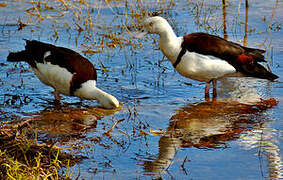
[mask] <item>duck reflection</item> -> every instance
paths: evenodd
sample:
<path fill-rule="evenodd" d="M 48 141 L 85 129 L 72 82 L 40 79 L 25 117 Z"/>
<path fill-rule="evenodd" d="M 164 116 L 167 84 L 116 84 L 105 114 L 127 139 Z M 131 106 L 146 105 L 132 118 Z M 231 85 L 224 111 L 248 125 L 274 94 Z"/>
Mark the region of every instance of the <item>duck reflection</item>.
<path fill-rule="evenodd" d="M 51 138 L 56 138 L 57 140 L 66 141 L 70 139 L 70 137 L 76 138 L 84 136 L 89 129 L 94 130 L 97 125 L 97 120 L 101 120 L 104 116 L 108 116 L 114 114 L 117 110 L 108 110 L 97 108 L 84 108 L 80 107 L 76 108 L 70 107 L 61 107 L 63 108 L 47 109 L 43 110 L 32 118 L 33 128 L 38 130 L 40 134 L 45 138 L 42 138 L 48 140 Z"/>
<path fill-rule="evenodd" d="M 276 105 L 277 103 L 276 99 L 270 98 L 272 99 L 262 100 L 254 104 L 245 104 L 234 101 L 224 102 L 214 101 L 191 104 L 176 111 L 176 114 L 171 117 L 169 126 L 166 131 L 165 135 L 160 138 L 159 143 L 159 152 L 157 158 L 148 159 L 143 163 L 145 172 L 148 173 L 161 173 L 168 169 L 173 161 L 176 151 L 180 148 L 188 147 L 205 148 L 224 148 L 227 146 L 227 142 L 234 139 L 239 138 L 242 133 L 252 131 L 252 130 L 261 128 L 266 118 L 264 111 Z"/>

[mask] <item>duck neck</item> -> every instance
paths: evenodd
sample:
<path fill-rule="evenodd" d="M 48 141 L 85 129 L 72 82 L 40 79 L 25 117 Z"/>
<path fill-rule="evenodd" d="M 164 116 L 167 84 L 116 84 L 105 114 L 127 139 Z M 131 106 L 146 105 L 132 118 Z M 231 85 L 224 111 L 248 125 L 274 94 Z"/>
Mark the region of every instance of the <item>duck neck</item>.
<path fill-rule="evenodd" d="M 179 51 L 180 53 L 181 48 L 180 43 L 177 36 L 175 34 L 171 26 L 168 26 L 164 31 L 159 34 L 160 36 L 159 42 L 159 46 L 164 55 L 173 63 L 176 61 Z"/>
<path fill-rule="evenodd" d="M 165 29 L 164 27 L 164 31 L 162 31 L 159 33 L 160 37 L 160 43 L 165 44 L 167 44 L 173 42 L 177 39 L 177 37 L 172 28 L 168 23 L 168 25 Z"/>
<path fill-rule="evenodd" d="M 103 107 L 108 109 L 115 108 L 119 107 L 119 101 L 113 96 L 96 87 L 96 82 L 94 81 L 88 81 L 84 83 L 83 83 L 81 88 L 79 89 L 75 92 L 75 96 L 77 96 L 81 98 L 93 100 L 94 99 L 96 99 Z"/>

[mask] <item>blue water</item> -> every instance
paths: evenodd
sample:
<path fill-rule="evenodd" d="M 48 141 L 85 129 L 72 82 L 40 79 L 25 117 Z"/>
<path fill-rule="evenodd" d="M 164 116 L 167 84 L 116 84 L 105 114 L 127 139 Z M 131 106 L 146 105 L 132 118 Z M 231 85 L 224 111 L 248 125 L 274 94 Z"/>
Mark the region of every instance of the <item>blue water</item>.
<path fill-rule="evenodd" d="M 283 6 L 281 1 L 268 1 L 249 1 L 247 35 L 247 44 L 251 47 L 266 49 L 266 55 L 273 73 L 279 76 L 278 82 L 270 82 L 253 78 L 231 78 L 219 83 L 218 89 L 220 104 L 209 104 L 204 99 L 204 83 L 191 80 L 179 75 L 158 49 L 158 36 L 149 35 L 140 40 L 132 38 L 130 31 L 137 31 L 142 11 L 163 11 L 162 16 L 166 18 L 179 36 L 187 33 L 201 31 L 223 36 L 223 13 L 220 1 L 160 2 L 147 1 L 142 3 L 118 1 L 106 3 L 101 1 L 95 2 L 90 1 L 89 6 L 78 3 L 68 3 L 68 10 L 59 2 L 42 1 L 41 6 L 46 2 L 48 6 L 65 13 L 63 16 L 51 9 L 40 10 L 42 20 L 37 15 L 36 6 L 28 1 L 1 1 L 8 6 L 0 8 L 0 85 L 0 121 L 10 121 L 33 118 L 39 131 L 39 140 L 57 139 L 56 145 L 64 147 L 73 147 L 68 152 L 88 157 L 80 163 L 72 167 L 73 178 L 86 179 L 150 179 L 160 177 L 167 179 L 271 179 L 282 178 L 282 106 L 283 49 L 282 16 Z M 58 110 L 53 103 L 52 89 L 42 84 L 25 63 L 12 64 L 5 61 L 9 51 L 18 51 L 23 49 L 25 44 L 22 38 L 39 40 L 72 49 L 86 56 L 98 70 L 98 86 L 118 98 L 123 105 L 121 109 L 116 111 L 100 110 L 95 101 L 81 101 L 77 98 L 63 96 L 62 108 Z M 229 1 L 226 11 L 226 20 L 228 39 L 243 44 L 245 33 L 245 2 Z M 275 106 L 261 111 L 254 106 L 238 105 L 230 102 L 236 101 L 244 104 L 259 98 L 265 99 L 274 98 L 279 103 Z M 104 38 L 102 34 L 111 34 L 124 39 L 122 45 L 117 44 L 115 48 L 98 48 L 101 42 L 109 44 L 113 43 L 112 39 Z M 108 137 L 104 134 L 117 120 L 121 120 Z M 94 54 L 82 53 L 89 48 L 103 52 Z M 18 20 L 29 25 L 18 30 Z M 88 12 L 94 26 L 88 27 Z M 83 29 L 79 33 L 77 23 Z M 131 16 L 132 12 L 137 12 L 137 16 Z M 128 32 L 123 26 L 127 24 Z"/>

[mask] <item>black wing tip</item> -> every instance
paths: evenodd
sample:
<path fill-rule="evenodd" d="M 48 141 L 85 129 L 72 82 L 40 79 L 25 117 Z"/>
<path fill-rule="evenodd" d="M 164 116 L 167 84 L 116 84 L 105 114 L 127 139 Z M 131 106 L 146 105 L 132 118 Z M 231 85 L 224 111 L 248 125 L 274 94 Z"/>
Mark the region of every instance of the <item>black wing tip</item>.
<path fill-rule="evenodd" d="M 274 80 L 279 78 L 280 77 L 275 74 L 271 72 L 266 70 L 266 72 L 264 74 L 263 78 L 266 79 L 270 80 L 270 81 L 274 82 Z"/>
<path fill-rule="evenodd" d="M 253 49 L 256 51 L 261 54 L 265 53 L 267 51 L 263 49 Z"/>
<path fill-rule="evenodd" d="M 275 81 L 274 80 L 279 78 L 280 77 L 276 75 L 272 73 L 271 72 L 272 76 L 271 74 L 270 79 L 271 81 Z"/>

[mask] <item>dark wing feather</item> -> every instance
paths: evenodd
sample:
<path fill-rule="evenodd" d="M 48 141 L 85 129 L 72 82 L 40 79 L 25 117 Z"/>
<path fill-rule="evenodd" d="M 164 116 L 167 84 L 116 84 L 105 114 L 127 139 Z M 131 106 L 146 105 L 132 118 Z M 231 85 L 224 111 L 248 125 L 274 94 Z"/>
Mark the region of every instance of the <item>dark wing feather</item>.
<path fill-rule="evenodd" d="M 68 49 L 61 47 L 56 47 L 58 48 L 52 50 L 50 56 L 48 56 L 45 60 L 50 62 L 51 64 L 58 65 L 62 67 L 64 67 L 70 72 L 74 75 L 73 76 L 71 83 L 70 89 L 70 93 L 72 96 L 75 90 L 80 88 L 82 83 L 83 83 L 89 80 L 97 80 L 97 75 L 96 70 L 91 62 L 79 54 L 69 49 Z"/>
<path fill-rule="evenodd" d="M 226 61 L 232 65 L 239 72 L 241 72 L 248 76 L 249 76 L 273 80 L 279 77 L 268 71 L 262 66 L 257 62 L 265 62 L 263 54 L 265 52 L 264 50 L 245 47 L 233 42 L 229 41 L 217 36 L 206 34 L 208 33 L 192 33 L 184 36 L 184 40 L 182 44 L 182 49 L 180 55 L 184 48 L 190 52 L 194 52 L 205 55 L 209 55 L 214 56 Z M 180 56 L 178 60 L 180 61 Z"/>
<path fill-rule="evenodd" d="M 70 49 L 62 47 L 58 47 L 53 45 L 33 40 L 34 41 L 27 41 L 26 50 L 25 50 L 29 55 L 31 60 L 29 61 L 34 61 L 42 63 L 45 61 L 49 62 L 54 65 L 57 65 L 66 69 L 73 74 L 76 73 L 76 74 L 80 74 L 87 79 L 92 79 L 96 80 L 97 76 L 96 75 L 96 71 L 93 65 L 89 60 L 82 56 L 78 53 Z M 44 54 L 49 51 L 52 53 L 49 56 L 44 58 Z"/>
<path fill-rule="evenodd" d="M 63 47 L 59 47 L 49 44 L 34 40 L 30 41 L 26 40 L 25 50 L 18 52 L 12 53 L 12 52 L 8 55 L 7 60 L 10 61 L 25 61 L 29 63 L 33 68 L 36 68 L 36 63 L 44 63 L 44 61 L 49 62 L 54 65 L 57 65 L 63 68 L 66 68 L 69 72 L 73 74 L 73 78 L 72 78 L 70 90 L 71 94 L 77 89 L 80 88 L 81 84 L 89 80 L 97 80 L 97 75 L 96 70 L 91 62 L 87 59 L 82 56 L 78 53 L 72 50 Z M 44 57 L 45 53 L 50 51 L 50 56 Z"/>
<path fill-rule="evenodd" d="M 186 48 L 188 51 L 195 52 L 206 55 L 211 55 L 222 59 L 232 63 L 232 61 L 236 59 L 239 55 L 244 54 L 248 56 L 251 56 L 255 61 L 260 62 L 265 61 L 263 55 L 261 54 L 265 52 L 264 50 L 251 48 L 244 47 L 236 43 L 229 41 L 217 36 L 206 34 L 208 33 L 192 33 L 185 36 L 184 37 L 184 41 L 182 45 L 182 47 Z"/>

